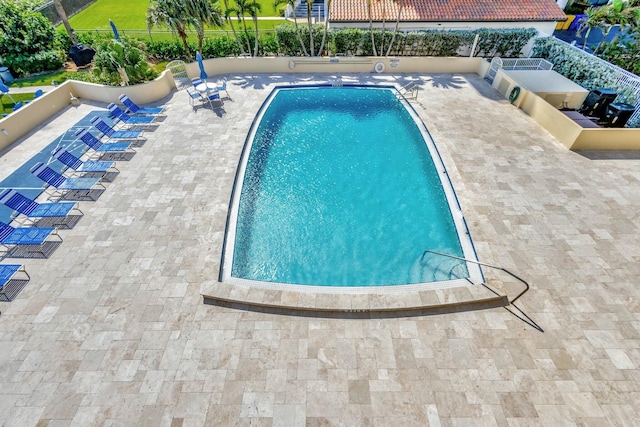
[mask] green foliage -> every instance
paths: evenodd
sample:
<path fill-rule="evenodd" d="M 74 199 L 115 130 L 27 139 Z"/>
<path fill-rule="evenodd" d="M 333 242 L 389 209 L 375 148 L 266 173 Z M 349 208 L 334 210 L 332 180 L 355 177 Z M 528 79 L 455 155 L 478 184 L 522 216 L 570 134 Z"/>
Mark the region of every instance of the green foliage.
<path fill-rule="evenodd" d="M 95 45 L 96 53 L 94 60 L 94 66 L 92 70 L 94 80 L 102 84 L 117 85 L 122 81 L 118 68 L 124 68 L 129 79 L 129 84 L 139 84 L 154 79 L 158 74 L 150 68 L 146 60 L 145 50 L 145 46 L 139 42 L 133 41 L 127 38 L 121 38 L 121 42 L 113 39 L 101 40 Z"/>
<path fill-rule="evenodd" d="M 349 28 L 333 32 L 333 52 L 338 54 L 353 55 L 360 55 L 361 53 L 360 47 L 364 38 L 369 36 L 369 31 L 355 28 Z"/>
<path fill-rule="evenodd" d="M 633 39 L 622 42 L 612 43 L 614 44 L 607 43 L 603 44 L 604 47 L 600 56 L 604 59 L 612 63 L 637 75 L 640 75 L 640 34 L 637 33 Z"/>
<path fill-rule="evenodd" d="M 521 56 L 523 47 L 538 33 L 534 28 L 524 29 L 493 29 L 483 28 L 473 31 L 480 36 L 475 55 L 485 57 L 517 57 Z"/>
<path fill-rule="evenodd" d="M 390 54 L 401 56 L 457 56 L 461 47 L 470 46 L 473 41 L 473 33 L 469 31 L 451 31 L 430 30 L 422 32 L 399 33 L 396 38 L 396 42 Z"/>
<path fill-rule="evenodd" d="M 47 50 L 51 48 L 55 37 L 55 31 L 53 25 L 45 18 L 40 13 L 29 10 L 24 4 L 5 1 L 0 1 L 0 55 L 11 54 L 31 54 L 36 53 L 42 50 Z"/>
<path fill-rule="evenodd" d="M 278 53 L 285 56 L 305 56 L 303 51 L 295 29 L 295 25 L 291 24 L 284 24 L 276 27 L 276 42 L 278 45 Z M 318 51 L 322 41 L 322 37 L 324 29 L 324 25 L 313 25 L 314 52 Z M 309 28 L 305 25 L 300 25 L 299 28 L 302 40 L 305 45 L 308 53 L 310 40 L 309 35 Z M 327 36 L 327 44 L 329 44 L 332 38 L 332 34 L 330 31 Z"/>
<path fill-rule="evenodd" d="M 188 60 L 187 55 L 183 43 L 177 39 L 173 39 L 171 40 L 160 40 L 148 41 L 146 42 L 147 52 L 150 57 L 156 60 L 177 60 L 175 59 Z M 211 40 L 207 39 L 204 44 L 203 50 L 206 51 L 207 47 L 206 47 Z"/>
<path fill-rule="evenodd" d="M 215 38 L 205 39 L 202 55 L 206 58 L 212 58 L 221 57 L 236 56 L 240 54 L 240 51 L 238 45 L 232 36 L 220 36 Z"/>
<path fill-rule="evenodd" d="M 65 57 L 59 50 L 45 50 L 30 55 L 14 54 L 6 54 L 3 58 L 3 62 L 5 66 L 9 67 L 12 72 L 17 76 L 24 76 L 28 74 L 39 72 L 59 69 L 63 65 Z"/>

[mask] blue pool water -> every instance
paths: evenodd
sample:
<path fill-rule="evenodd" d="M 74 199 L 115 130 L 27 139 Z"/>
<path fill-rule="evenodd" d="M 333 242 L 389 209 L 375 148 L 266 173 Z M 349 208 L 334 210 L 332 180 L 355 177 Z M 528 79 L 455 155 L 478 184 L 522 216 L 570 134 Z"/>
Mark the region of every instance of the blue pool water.
<path fill-rule="evenodd" d="M 14 189 L 26 196 L 33 199 L 39 196 L 43 191 L 46 185 L 42 180 L 30 173 L 30 170 L 36 163 L 41 162 L 48 164 L 53 169 L 59 172 L 63 170 L 65 166 L 52 157 L 52 152 L 56 149 L 63 146 L 70 152 L 79 157 L 87 151 L 88 147 L 82 142 L 77 140 L 75 136 L 76 130 L 81 127 L 87 128 L 91 126 L 90 119 L 97 115 L 110 124 L 114 123 L 109 118 L 110 112 L 103 110 L 97 110 L 88 114 L 63 133 L 57 137 L 42 150 L 36 154 L 12 173 L 0 182 L 0 193 L 6 189 Z M 0 221 L 7 223 L 11 222 L 12 210 L 4 205 L 0 203 Z M 94 130 L 94 134 L 99 135 L 97 131 Z"/>
<path fill-rule="evenodd" d="M 251 145 L 242 184 L 235 223 L 235 239 L 228 235 L 233 252 L 231 277 L 260 281 L 323 286 L 374 286 L 421 283 L 469 277 L 466 262 L 423 254 L 428 249 L 463 257 L 464 253 L 444 189 L 421 130 L 392 89 L 340 88 L 302 88 L 277 91 L 261 118 Z"/>

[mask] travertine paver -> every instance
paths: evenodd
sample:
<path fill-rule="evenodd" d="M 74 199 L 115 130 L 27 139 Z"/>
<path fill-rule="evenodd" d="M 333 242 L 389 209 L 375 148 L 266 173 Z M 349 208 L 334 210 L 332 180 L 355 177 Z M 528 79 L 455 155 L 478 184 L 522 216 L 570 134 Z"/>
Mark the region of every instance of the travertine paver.
<path fill-rule="evenodd" d="M 167 118 L 131 161 L 117 163 L 122 172 L 97 202 L 81 203 L 85 216 L 74 229 L 62 231 L 65 241 L 49 260 L 24 260 L 32 279 L 15 301 L 0 304 L 0 420 L 3 426 L 209 426 L 214 425 L 291 426 L 368 425 L 372 426 L 565 425 L 569 426 L 640 425 L 640 288 L 640 159 L 635 153 L 576 153 L 568 151 L 532 120 L 499 96 L 487 83 L 475 75 L 398 76 L 399 83 L 420 79 L 421 89 L 416 109 L 427 125 L 442 154 L 466 216 L 481 261 L 503 265 L 530 280 L 533 289 L 520 300 L 519 307 L 546 331 L 542 334 L 502 308 L 421 316 L 369 319 L 271 314 L 203 304 L 199 291 L 217 280 L 228 202 L 240 151 L 254 115 L 273 84 L 329 80 L 335 76 L 292 75 L 276 76 L 228 75 L 232 101 L 226 101 L 224 115 L 205 109 L 192 112 L 184 92 L 173 93 L 166 101 Z M 0 179 L 96 106 L 85 105 L 69 109 L 0 157 Z M 518 287 L 495 272 L 485 272 L 497 284 L 517 288 L 504 291 L 514 296 Z M 345 76 L 344 80 L 381 81 L 386 75 Z"/>

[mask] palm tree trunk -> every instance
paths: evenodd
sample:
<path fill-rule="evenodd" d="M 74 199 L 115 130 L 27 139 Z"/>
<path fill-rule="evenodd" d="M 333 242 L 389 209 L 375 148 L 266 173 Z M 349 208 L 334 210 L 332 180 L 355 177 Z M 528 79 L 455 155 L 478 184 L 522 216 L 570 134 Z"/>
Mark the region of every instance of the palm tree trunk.
<path fill-rule="evenodd" d="M 307 0 L 307 17 L 309 33 L 310 41 L 310 55 L 315 57 L 314 50 L 313 30 L 312 27 L 312 4 L 314 4 L 309 2 L 314 0 Z"/>
<path fill-rule="evenodd" d="M 243 26 L 247 44 L 249 54 L 250 52 L 251 54 L 251 49 L 248 31 L 245 20 L 243 15 L 238 15 L 238 18 L 241 19 Z"/>
<path fill-rule="evenodd" d="M 302 48 L 304 55 L 304 56 L 308 56 L 308 51 L 307 53 L 306 45 L 302 39 L 302 37 L 299 26 L 298 26 L 295 7 L 292 6 L 294 23 L 296 31 L 297 36 Z"/>
<path fill-rule="evenodd" d="M 321 56 L 325 45 L 328 28 L 329 23 L 330 13 L 331 0 L 326 0 L 327 2 L 327 14 L 325 18 L 325 26 L 323 34 L 323 36 L 320 48 L 317 56 Z"/>
<path fill-rule="evenodd" d="M 370 3 L 374 0 L 366 0 L 367 2 L 368 11 L 369 17 L 369 27 L 371 38 L 373 52 L 373 56 L 377 56 L 377 52 L 376 48 L 374 35 L 372 23 L 372 3 Z"/>
<path fill-rule="evenodd" d="M 183 43 L 187 57 L 192 60 L 192 57 L 189 46 L 187 40 L 188 36 L 185 29 L 180 27 L 177 31 L 179 36 Z"/>
<path fill-rule="evenodd" d="M 231 19 L 229 19 L 229 22 L 232 32 L 237 43 L 240 51 L 240 54 L 244 56 L 245 54 L 245 52 L 242 44 L 237 34 L 234 26 Z"/>
<path fill-rule="evenodd" d="M 390 53 L 395 42 L 396 36 L 398 31 L 399 23 L 403 7 L 404 7 L 404 0 L 398 0 L 398 6 L 399 8 L 397 16 L 393 35 L 389 46 L 386 52 L 385 56 L 389 56 Z"/>
<path fill-rule="evenodd" d="M 62 22 L 64 27 L 70 38 L 73 44 L 78 44 L 78 41 L 68 21 L 68 18 L 64 9 L 60 1 L 61 0 L 53 0 L 54 5 L 58 15 Z"/>
<path fill-rule="evenodd" d="M 253 20 L 255 29 L 255 36 L 254 53 L 253 57 L 257 57 L 258 55 L 259 40 L 258 38 L 259 34 L 258 23 L 257 13 L 252 16 Z"/>
<path fill-rule="evenodd" d="M 384 52 L 384 46 L 386 27 L 386 0 L 382 0 L 383 4 L 383 9 L 382 30 L 382 35 L 381 42 L 380 53 Z"/>

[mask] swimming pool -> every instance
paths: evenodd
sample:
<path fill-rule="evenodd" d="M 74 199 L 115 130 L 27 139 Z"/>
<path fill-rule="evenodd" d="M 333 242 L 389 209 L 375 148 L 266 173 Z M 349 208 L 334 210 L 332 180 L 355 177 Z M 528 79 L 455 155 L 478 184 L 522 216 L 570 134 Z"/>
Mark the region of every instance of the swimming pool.
<path fill-rule="evenodd" d="M 305 285 L 346 288 L 373 287 L 430 283 L 435 287 L 469 284 L 468 280 L 481 279 L 482 273 L 477 265 L 456 259 L 425 253 L 427 249 L 475 260 L 475 252 L 451 184 L 433 142 L 415 113 L 394 88 L 350 86 L 341 88 L 323 87 L 276 88 L 267 99 L 250 130 L 239 167 L 231 202 L 220 277 L 221 281 Z"/>

